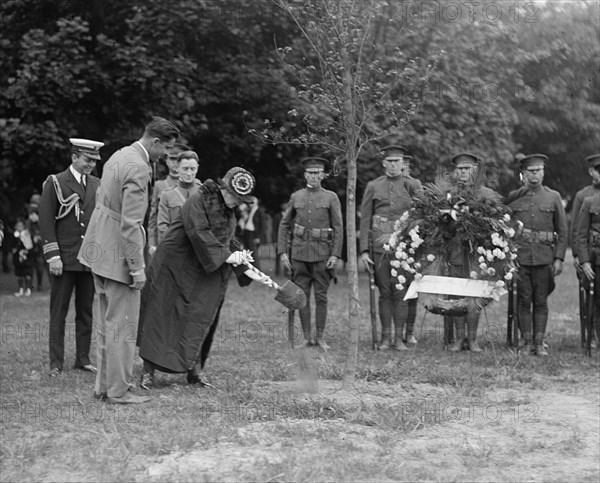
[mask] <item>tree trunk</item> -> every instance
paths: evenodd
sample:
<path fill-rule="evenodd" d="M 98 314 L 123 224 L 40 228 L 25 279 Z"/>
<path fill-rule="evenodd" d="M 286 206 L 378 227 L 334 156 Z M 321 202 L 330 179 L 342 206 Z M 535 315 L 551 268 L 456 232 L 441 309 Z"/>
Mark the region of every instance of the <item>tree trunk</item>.
<path fill-rule="evenodd" d="M 349 158 L 347 164 L 348 173 L 347 188 L 346 218 L 347 256 L 348 292 L 349 297 L 348 316 L 348 336 L 343 381 L 345 389 L 355 381 L 358 354 L 359 328 L 360 313 L 359 304 L 358 279 L 357 254 L 356 241 L 356 192 L 357 168 L 356 157 Z"/>
<path fill-rule="evenodd" d="M 342 57 L 346 64 L 345 74 L 343 78 L 343 85 L 345 102 L 343 107 L 346 145 L 348 180 L 347 178 L 346 225 L 348 292 L 348 329 L 347 348 L 343 380 L 343 386 L 347 389 L 355 380 L 358 355 L 359 327 L 359 306 L 356 238 L 356 194 L 357 172 L 357 143 L 359 136 L 356 120 L 355 105 L 353 101 L 355 81 L 352 76 L 352 63 L 346 51 Z"/>

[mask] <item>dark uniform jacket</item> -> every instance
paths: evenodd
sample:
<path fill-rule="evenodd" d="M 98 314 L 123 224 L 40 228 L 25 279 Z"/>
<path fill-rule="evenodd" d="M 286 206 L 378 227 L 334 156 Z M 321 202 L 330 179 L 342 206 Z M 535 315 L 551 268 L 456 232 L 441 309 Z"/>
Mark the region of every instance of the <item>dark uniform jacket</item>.
<path fill-rule="evenodd" d="M 575 248 L 578 254 L 580 263 L 592 262 L 596 265 L 600 265 L 600 191 L 598 193 L 585 199 L 582 204 L 578 219 L 578 224 L 575 230 Z"/>
<path fill-rule="evenodd" d="M 303 262 L 315 262 L 327 260 L 331 255 L 341 258 L 343 238 L 343 225 L 340 200 L 334 192 L 321 188 L 304 188 L 293 193 L 287 208 L 280 223 L 278 235 L 278 253 L 288 253 L 290 234 L 292 239 L 291 252 L 291 259 Z"/>
<path fill-rule="evenodd" d="M 412 199 L 423 195 L 423 189 L 419 180 L 403 175 L 393 178 L 382 176 L 369 182 L 366 187 L 363 196 L 361 207 L 360 238 L 360 252 L 368 251 L 369 233 L 372 227 L 373 234 L 374 252 L 383 253 L 383 246 L 387 241 L 385 236 L 393 233 L 395 222 L 411 207 Z"/>
<path fill-rule="evenodd" d="M 150 205 L 148 212 L 148 219 L 147 223 L 148 231 L 148 245 L 156 247 L 160 241 L 159 239 L 158 224 L 158 213 L 160 202 L 162 192 L 166 189 L 172 188 L 178 184 L 178 178 L 175 178 L 168 174 L 165 179 L 156 181 L 152 190 Z"/>
<path fill-rule="evenodd" d="M 555 258 L 564 260 L 567 242 L 568 230 L 565 211 L 559 193 L 545 186 L 540 186 L 538 190 L 532 191 L 524 187 L 509 193 L 506 202 L 513 212 L 513 217 L 523 223 L 523 229 L 517 241 L 518 245 L 518 260 L 520 265 L 527 266 L 538 266 L 552 264 Z"/>
<path fill-rule="evenodd" d="M 595 194 L 600 194 L 600 185 L 597 186 L 593 184 L 588 186 L 587 186 L 577 192 L 573 202 L 571 214 L 570 239 L 570 243 L 574 257 L 578 256 L 577 252 L 576 241 L 578 223 L 578 219 L 583 202 L 584 199 Z"/>
<path fill-rule="evenodd" d="M 181 217 L 181 208 L 190 196 L 197 193 L 202 184 L 200 180 L 195 179 L 194 183 L 190 189 L 185 189 L 179 186 L 179 184 L 169 187 L 163 189 L 159 196 L 159 201 L 158 212 L 156 218 L 156 232 L 157 230 L 156 246 L 161 242 L 165 234 L 173 222 Z M 156 189 L 157 182 L 154 189 Z"/>
<path fill-rule="evenodd" d="M 39 224 L 44 258 L 47 261 L 56 256 L 60 256 L 65 271 L 90 271 L 80 263 L 77 257 L 93 211 L 95 206 L 96 194 L 99 184 L 99 178 L 87 174 L 85 191 L 68 167 L 66 170 L 56 175 L 62 194 L 62 199 L 66 200 L 74 194 L 80 199 L 74 204 L 69 212 L 64 218 L 57 220 L 61 207 L 54 183 L 50 177 L 44 182 L 42 195 L 39 210 Z"/>

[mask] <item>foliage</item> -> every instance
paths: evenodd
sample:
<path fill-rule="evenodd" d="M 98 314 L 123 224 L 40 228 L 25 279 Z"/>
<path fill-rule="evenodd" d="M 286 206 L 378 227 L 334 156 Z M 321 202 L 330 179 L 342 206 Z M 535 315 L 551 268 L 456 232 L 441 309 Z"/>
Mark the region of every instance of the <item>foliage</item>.
<path fill-rule="evenodd" d="M 415 158 L 414 175 L 425 181 L 433 181 L 440 168 L 449 166 L 449 159 L 458 152 L 465 151 L 477 152 L 487 163 L 488 186 L 495 188 L 503 184 L 503 180 L 510 177 L 509 164 L 516 147 L 511 134 L 519 120 L 511 104 L 512 96 L 519 83 L 519 74 L 514 61 L 522 55 L 511 26 L 503 23 L 495 24 L 473 21 L 466 17 L 455 22 L 443 21 L 432 15 L 406 15 L 406 5 L 398 4 L 389 17 L 402 19 L 402 46 L 407 57 L 420 53 L 437 53 L 439 61 L 428 82 L 411 82 L 404 85 L 400 95 L 406 98 L 420 97 L 422 105 L 413 118 L 400 133 L 400 140 Z M 417 2 L 413 6 L 423 6 L 426 2 Z"/>
<path fill-rule="evenodd" d="M 598 41 L 600 35 L 600 3 L 583 1 L 579 2 L 545 2 L 539 13 L 539 21 L 535 23 L 522 23 L 515 26 L 523 53 L 517 60 L 516 66 L 531 94 L 515 98 L 513 104 L 520 119 L 513 137 L 526 153 L 545 153 L 551 159 L 545 182 L 565 196 L 574 197 L 576 191 L 589 182 L 585 157 L 598 152 L 600 144 L 600 131 L 598 122 L 600 118 L 600 45 Z"/>
<path fill-rule="evenodd" d="M 408 99 L 396 95 L 405 83 L 425 81 L 435 66 L 435 55 L 419 63 L 414 59 L 407 59 L 398 42 L 401 36 L 392 26 L 386 25 L 388 3 L 373 0 L 365 2 L 322 1 L 309 5 L 299 5 L 293 2 L 277 2 L 292 17 L 305 40 L 304 44 L 297 40 L 291 45 L 278 47 L 278 53 L 285 66 L 286 79 L 296 96 L 295 101 L 285 113 L 276 113 L 274 117 L 249 124 L 249 132 L 265 142 L 284 143 L 318 147 L 320 153 L 329 153 L 334 157 L 336 172 L 343 171 L 345 163 L 355 160 L 365 150 L 373 149 L 370 143 L 376 142 L 391 133 L 395 133 L 413 117 L 419 106 L 419 97 Z M 388 30 L 387 42 L 382 41 L 381 30 Z"/>
<path fill-rule="evenodd" d="M 201 178 L 217 176 L 235 163 L 251 169 L 259 178 L 258 193 L 272 210 L 285 200 L 297 178 L 296 160 L 317 145 L 265 145 L 258 137 L 248 136 L 248 127 L 261 134 L 266 118 L 287 138 L 305 141 L 311 132 L 325 134 L 342 173 L 347 161 L 339 147 L 342 130 L 354 120 L 365 129 L 357 143 L 395 130 L 416 160 L 414 175 L 431 182 L 438 168 L 457 150 L 477 151 L 488 161 L 491 184 L 507 192 L 511 182 L 510 161 L 515 150 L 548 153 L 553 164 L 546 174 L 548 184 L 571 195 L 587 181 L 585 159 L 600 143 L 597 121 L 600 114 L 598 2 L 533 2 L 538 10 L 535 23 L 507 14 L 498 22 L 473 21 L 466 16 L 455 22 L 422 12 L 436 2 L 331 2 L 331 37 L 321 36 L 314 46 L 339 45 L 319 58 L 302 32 L 316 34 L 309 18 L 327 19 L 321 2 L 289 2 L 300 23 L 296 24 L 287 11 L 269 0 L 178 0 L 170 3 L 157 0 L 4 0 L 0 10 L 0 217 L 12 219 L 49 173 L 64 169 L 69 160 L 68 136 L 88 137 L 104 141 L 103 160 L 121 146 L 135 140 L 151 113 L 175 119 L 188 141 L 201 155 Z M 358 152 L 357 192 L 381 170 L 373 146 L 366 144 Z M 345 95 L 344 81 L 357 81 L 350 105 L 333 102 L 319 90 L 321 80 L 336 93 Z M 392 113 L 373 103 L 381 113 L 369 119 L 368 103 L 378 98 L 398 106 Z M 353 17 L 345 31 L 341 23 L 348 6 L 354 5 Z M 346 173 L 332 180 L 332 187 L 343 193 Z M 355 63 L 361 58 L 365 69 L 345 68 Z M 366 14 L 371 6 L 378 7 L 376 16 Z"/>
<path fill-rule="evenodd" d="M 282 110 L 279 104 L 285 100 L 285 89 L 280 87 L 272 46 L 274 34 L 284 40 L 294 32 L 267 0 L 261 2 L 230 0 L 218 3 L 183 0 L 176 2 L 146 1 L 10 0 L 0 5 L 0 58 L 3 68 L 0 73 L 1 177 L 3 199 L 1 216 L 10 218 L 41 184 L 48 174 L 65 168 L 69 158 L 68 137 L 87 137 L 106 142 L 101 154 L 105 160 L 117 149 L 137 139 L 150 116 L 156 113 L 171 119 L 181 128 L 187 142 L 200 153 L 202 178 L 219 176 L 233 164 L 243 164 L 261 178 L 257 195 L 277 207 L 286 196 L 284 179 L 287 171 L 282 160 L 290 150 L 268 149 L 244 132 L 242 110 L 257 105 L 270 112 Z"/>

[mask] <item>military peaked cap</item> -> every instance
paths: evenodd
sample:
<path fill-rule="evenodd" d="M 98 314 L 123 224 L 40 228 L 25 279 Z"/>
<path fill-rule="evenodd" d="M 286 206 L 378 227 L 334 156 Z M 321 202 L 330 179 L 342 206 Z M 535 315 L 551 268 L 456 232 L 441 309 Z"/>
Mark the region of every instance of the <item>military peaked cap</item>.
<path fill-rule="evenodd" d="M 519 160 L 520 169 L 526 169 L 531 166 L 544 166 L 548 160 L 547 156 L 543 154 L 532 154 L 525 156 Z"/>
<path fill-rule="evenodd" d="M 327 159 L 319 157 L 306 157 L 301 161 L 305 170 L 324 170 L 328 169 L 329 163 Z"/>
<path fill-rule="evenodd" d="M 89 158 L 97 160 L 101 159 L 99 152 L 100 148 L 104 146 L 104 143 L 96 141 L 86 139 L 78 138 L 70 138 L 69 140 L 72 145 L 72 152 L 77 153 L 83 154 Z"/>
<path fill-rule="evenodd" d="M 482 162 L 481 158 L 474 154 L 468 152 L 464 152 L 456 155 L 452 157 L 451 162 L 456 167 L 464 166 L 466 165 L 473 166 L 477 166 Z"/>

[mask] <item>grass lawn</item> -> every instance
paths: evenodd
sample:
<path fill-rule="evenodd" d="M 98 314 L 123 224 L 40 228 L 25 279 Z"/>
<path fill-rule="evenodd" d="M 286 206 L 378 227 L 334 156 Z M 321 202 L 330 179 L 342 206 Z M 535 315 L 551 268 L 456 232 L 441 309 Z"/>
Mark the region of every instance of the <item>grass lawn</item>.
<path fill-rule="evenodd" d="M 479 331 L 485 349 L 482 355 L 443 352 L 441 318 L 418 310 L 416 334 L 419 344 L 406 353 L 371 351 L 367 278 L 361 273 L 360 292 L 363 313 L 357 379 L 350 391 L 341 389 L 347 304 L 345 276 L 340 268 L 338 285 L 331 285 L 327 339 L 331 349 L 291 348 L 287 338 L 287 313 L 274 299 L 274 292 L 256 283 L 242 290 L 232 279 L 213 348 L 203 377 L 217 389 L 193 389 L 186 384 L 184 375 L 159 374 L 151 403 L 133 407 L 109 406 L 92 398 L 94 376 L 73 369 L 75 336 L 72 312 L 68 319 L 65 371 L 59 379 L 48 379 L 48 292 L 35 292 L 31 298 L 15 298 L 15 278 L 2 273 L 0 304 L 0 481 L 545 481 L 596 481 L 600 480 L 599 362 L 597 350 L 590 359 L 582 355 L 579 345 L 577 282 L 570 258 L 550 300 L 551 313 L 548 330 L 549 358 L 519 357 L 505 347 L 506 298 L 485 308 Z M 137 382 L 142 367 L 139 358 L 133 370 Z M 270 272 L 273 263 L 265 260 L 263 267 Z"/>

